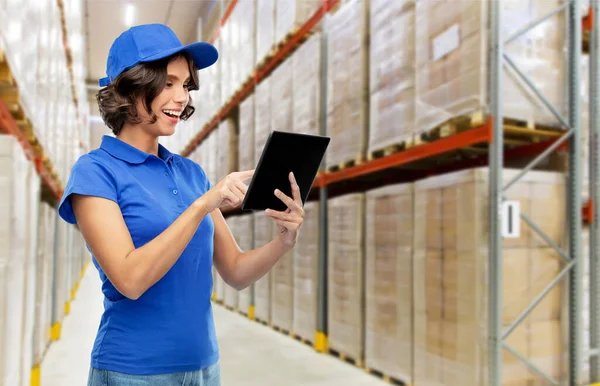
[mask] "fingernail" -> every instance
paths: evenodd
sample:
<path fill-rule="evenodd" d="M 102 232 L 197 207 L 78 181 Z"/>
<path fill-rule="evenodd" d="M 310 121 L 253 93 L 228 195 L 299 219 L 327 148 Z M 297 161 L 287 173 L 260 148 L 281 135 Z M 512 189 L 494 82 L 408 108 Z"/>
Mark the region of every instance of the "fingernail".
<path fill-rule="evenodd" d="M 275 189 L 275 194 L 279 194 L 279 190 L 277 189 Z"/>

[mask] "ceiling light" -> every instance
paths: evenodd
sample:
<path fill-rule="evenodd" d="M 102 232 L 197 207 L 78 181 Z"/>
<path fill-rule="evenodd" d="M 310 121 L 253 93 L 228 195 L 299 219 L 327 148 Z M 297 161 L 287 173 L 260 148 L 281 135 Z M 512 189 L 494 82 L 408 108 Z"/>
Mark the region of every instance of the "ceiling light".
<path fill-rule="evenodd" d="M 124 22 L 127 27 L 132 27 L 134 23 L 135 10 L 135 6 L 132 4 L 128 4 L 125 6 L 124 15 Z"/>

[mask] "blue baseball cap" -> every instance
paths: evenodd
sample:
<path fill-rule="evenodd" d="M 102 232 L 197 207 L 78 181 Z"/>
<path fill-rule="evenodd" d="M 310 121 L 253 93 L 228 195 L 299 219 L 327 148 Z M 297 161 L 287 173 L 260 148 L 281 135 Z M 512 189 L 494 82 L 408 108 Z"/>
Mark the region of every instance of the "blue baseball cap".
<path fill-rule="evenodd" d="M 191 55 L 196 66 L 200 69 L 208 67 L 215 63 L 218 58 L 218 51 L 212 44 L 204 42 L 196 42 L 184 47 L 176 35 L 168 26 L 161 24 L 146 24 L 132 27 L 120 35 L 113 43 L 109 51 L 107 63 L 106 77 L 99 80 L 99 85 L 103 87 L 108 85 L 124 71 L 129 69 L 139 63 L 153 61 L 165 58 L 182 51 L 186 51 Z"/>

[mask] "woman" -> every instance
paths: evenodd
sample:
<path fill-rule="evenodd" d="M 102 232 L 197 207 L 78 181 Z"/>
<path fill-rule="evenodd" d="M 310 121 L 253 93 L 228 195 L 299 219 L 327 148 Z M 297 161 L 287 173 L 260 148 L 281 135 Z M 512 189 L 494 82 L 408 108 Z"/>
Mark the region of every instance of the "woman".
<path fill-rule="evenodd" d="M 102 118 L 116 136 L 104 136 L 100 147 L 79 158 L 73 167 L 59 206 L 59 214 L 67 222 L 78 225 L 93 256 L 93 262 L 100 274 L 105 307 L 92 353 L 88 386 L 153 385 L 211 386 L 220 384 L 219 356 L 211 305 L 213 262 L 223 280 L 239 291 L 259 279 L 295 244 L 304 213 L 297 183 L 290 173 L 293 197 L 274 192 L 289 208 L 284 212 L 267 210 L 267 215 L 278 224 L 280 235 L 268 244 L 247 252 L 240 251 L 222 215 L 220 208 L 240 205 L 247 190 L 245 182 L 252 177 L 253 171 L 235 172 L 212 186 L 201 167 L 192 161 L 171 153 L 157 142 L 159 137 L 172 135 L 178 122 L 189 118 L 194 111 L 188 91 L 198 89 L 197 71 L 214 64 L 219 54 L 213 46 L 202 42 L 183 47 L 169 27 L 154 24 L 134 27 L 117 38 L 110 49 L 107 66 L 107 77 L 100 81 L 102 88 L 97 97 Z"/>

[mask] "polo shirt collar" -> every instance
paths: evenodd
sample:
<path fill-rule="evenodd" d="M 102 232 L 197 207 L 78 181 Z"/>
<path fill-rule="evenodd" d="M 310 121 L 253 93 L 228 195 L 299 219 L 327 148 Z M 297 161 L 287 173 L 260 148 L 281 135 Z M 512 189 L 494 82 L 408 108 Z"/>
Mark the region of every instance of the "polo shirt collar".
<path fill-rule="evenodd" d="M 140 164 L 146 161 L 151 154 L 142 151 L 115 137 L 106 135 L 102 137 L 102 142 L 100 147 L 114 157 L 132 164 Z M 160 158 L 167 162 L 168 162 L 173 158 L 173 154 L 166 149 L 163 145 L 159 144 L 158 153 Z"/>

